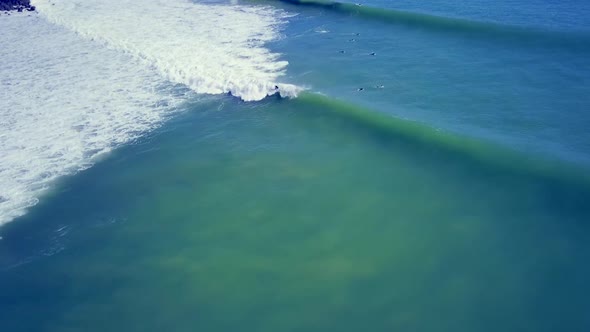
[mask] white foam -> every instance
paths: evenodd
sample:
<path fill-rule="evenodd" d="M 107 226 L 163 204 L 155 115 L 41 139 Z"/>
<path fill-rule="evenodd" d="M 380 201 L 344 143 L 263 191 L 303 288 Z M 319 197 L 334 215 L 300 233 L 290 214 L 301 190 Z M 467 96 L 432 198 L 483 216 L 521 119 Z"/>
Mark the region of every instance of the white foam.
<path fill-rule="evenodd" d="M 285 17 L 282 12 L 269 7 L 199 4 L 184 0 L 36 0 L 32 2 L 46 19 L 75 31 L 85 37 L 105 43 L 109 46 L 129 53 L 157 69 L 159 73 L 173 82 L 182 83 L 199 93 L 215 94 L 230 93 L 247 101 L 260 100 L 277 92 L 276 85 L 283 96 L 295 96 L 299 88 L 292 85 L 276 83 L 283 74 L 288 62 L 279 60 L 279 55 L 265 49 L 264 44 L 279 38 L 279 29 Z"/>
<path fill-rule="evenodd" d="M 33 3 L 41 15 L 26 13 L 0 17 L 0 161 L 0 225 L 24 214 L 57 178 L 90 167 L 98 156 L 158 126 L 184 97 L 171 92 L 172 82 L 184 84 L 199 93 L 217 94 L 230 92 L 246 101 L 258 100 L 275 93 L 277 85 L 282 96 L 295 96 L 299 88 L 292 85 L 277 83 L 287 64 L 265 48 L 264 44 L 279 37 L 279 29 L 285 16 L 280 12 L 269 8 L 194 4 L 184 0 L 143 0 L 139 2 L 124 0 L 37 0 Z"/>
<path fill-rule="evenodd" d="M 15 14 L 0 17 L 0 129 L 0 225 L 24 214 L 27 208 L 37 203 L 39 196 L 57 177 L 84 169 L 91 165 L 97 156 L 133 139 L 142 133 L 157 126 L 180 98 L 173 97 L 163 87 L 164 81 L 160 75 L 127 54 L 95 45 L 71 32 L 47 22 L 35 14 Z"/>

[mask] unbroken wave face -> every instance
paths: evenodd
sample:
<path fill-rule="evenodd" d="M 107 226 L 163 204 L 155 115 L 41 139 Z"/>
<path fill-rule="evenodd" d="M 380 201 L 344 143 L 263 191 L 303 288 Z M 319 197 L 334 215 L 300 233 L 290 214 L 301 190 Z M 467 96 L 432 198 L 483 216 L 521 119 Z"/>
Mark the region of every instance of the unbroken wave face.
<path fill-rule="evenodd" d="M 37 0 L 32 2 L 48 20 L 68 28 L 87 38 L 104 43 L 113 48 L 127 52 L 151 65 L 164 77 L 172 82 L 184 84 L 198 93 L 214 94 L 229 93 L 246 101 L 260 100 L 279 91 L 284 96 L 296 95 L 297 87 L 276 82 L 282 76 L 288 63 L 280 60 L 278 55 L 265 48 L 264 44 L 280 37 L 279 31 L 286 15 L 280 11 L 265 7 L 196 4 L 185 0 L 147 0 L 141 1 L 117 0 Z"/>

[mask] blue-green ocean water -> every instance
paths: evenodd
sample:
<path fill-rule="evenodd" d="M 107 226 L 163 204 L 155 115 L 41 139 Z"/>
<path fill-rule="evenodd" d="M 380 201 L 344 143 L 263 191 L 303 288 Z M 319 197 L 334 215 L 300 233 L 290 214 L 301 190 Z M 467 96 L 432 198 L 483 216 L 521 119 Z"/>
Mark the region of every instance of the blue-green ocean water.
<path fill-rule="evenodd" d="M 297 99 L 268 98 L 259 102 L 243 102 L 231 96 L 195 96 L 161 127 L 116 150 L 88 170 L 63 179 L 25 215 L 0 228 L 0 328 L 9 331 L 590 331 L 590 201 L 590 132 L 590 64 L 589 5 L 583 1 L 490 2 L 464 1 L 391 2 L 374 0 L 350 7 L 253 1 L 251 5 L 279 7 L 291 13 L 281 39 L 267 46 L 290 62 L 284 81 L 308 87 Z"/>

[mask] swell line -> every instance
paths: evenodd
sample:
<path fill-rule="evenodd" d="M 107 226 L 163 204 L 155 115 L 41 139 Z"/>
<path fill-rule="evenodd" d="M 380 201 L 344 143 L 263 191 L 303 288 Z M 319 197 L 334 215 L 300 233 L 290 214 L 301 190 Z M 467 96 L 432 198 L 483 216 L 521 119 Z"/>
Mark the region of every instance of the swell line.
<path fill-rule="evenodd" d="M 499 24 L 499 23 L 477 21 L 465 19 L 448 17 L 391 9 L 387 9 L 368 6 L 358 4 L 319 0 L 277 0 L 291 5 L 313 7 L 337 13 L 399 25 L 430 30 L 442 33 L 452 33 L 467 37 L 489 38 L 522 43 L 531 43 L 539 45 L 553 46 L 584 50 L 590 50 L 590 34 L 582 32 L 569 32 L 544 30 L 539 28 Z"/>
<path fill-rule="evenodd" d="M 590 194 L 590 177 L 583 169 L 576 165 L 531 155 L 489 142 L 436 129 L 420 123 L 395 117 L 312 92 L 303 92 L 298 98 L 287 101 L 297 106 L 298 111 L 310 112 L 332 116 L 352 126 L 351 130 L 364 132 L 376 137 L 381 141 L 409 146 L 412 150 L 430 155 L 438 155 L 449 162 L 458 161 L 469 164 L 475 165 L 480 169 L 493 174 L 511 174 L 516 177 L 534 179 L 539 183 L 549 183 L 564 188 L 575 189 L 574 201 Z"/>

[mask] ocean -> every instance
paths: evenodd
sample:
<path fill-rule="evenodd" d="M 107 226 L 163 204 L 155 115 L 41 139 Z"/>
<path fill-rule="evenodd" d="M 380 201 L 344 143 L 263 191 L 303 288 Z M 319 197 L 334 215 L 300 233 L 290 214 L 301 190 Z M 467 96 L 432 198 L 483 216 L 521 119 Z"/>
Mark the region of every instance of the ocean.
<path fill-rule="evenodd" d="M 0 12 L 0 330 L 5 331 L 383 331 L 561 331 L 590 331 L 590 130 L 590 2 L 578 0 L 481 1 L 293 0 L 32 0 L 37 12 Z"/>

